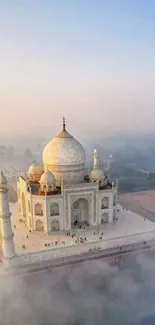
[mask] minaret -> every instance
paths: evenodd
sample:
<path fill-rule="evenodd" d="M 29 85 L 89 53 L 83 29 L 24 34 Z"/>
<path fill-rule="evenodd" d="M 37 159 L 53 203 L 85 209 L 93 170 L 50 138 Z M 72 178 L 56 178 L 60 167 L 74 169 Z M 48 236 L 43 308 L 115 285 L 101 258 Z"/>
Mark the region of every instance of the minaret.
<path fill-rule="evenodd" d="M 4 177 L 3 172 L 1 172 L 0 177 L 0 233 L 2 249 L 3 253 L 3 257 L 6 261 L 11 259 L 15 256 L 14 245 L 12 228 L 11 223 L 11 218 L 10 220 L 11 214 L 9 208 L 8 193 L 7 180 L 5 176 Z"/>
<path fill-rule="evenodd" d="M 99 169 L 99 152 L 98 154 L 97 149 L 95 149 L 93 153 L 94 162 L 93 167 L 93 169 Z"/>

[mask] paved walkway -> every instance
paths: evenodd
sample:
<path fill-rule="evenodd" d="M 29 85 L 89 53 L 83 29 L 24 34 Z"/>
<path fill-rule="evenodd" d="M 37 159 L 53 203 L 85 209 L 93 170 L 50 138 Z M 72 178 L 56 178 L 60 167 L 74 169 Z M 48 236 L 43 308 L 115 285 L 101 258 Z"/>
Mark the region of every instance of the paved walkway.
<path fill-rule="evenodd" d="M 128 243 L 144 240 L 147 238 L 153 239 L 155 232 L 155 223 L 152 222 L 134 213 L 119 206 L 118 216 L 118 220 L 116 223 L 101 225 L 97 231 L 97 227 L 89 227 L 84 230 L 74 230 L 70 234 L 75 233 L 76 237 L 73 238 L 64 234 L 59 233 L 50 235 L 50 236 L 43 233 L 30 233 L 27 227 L 23 223 L 19 222 L 19 212 L 17 212 L 17 208 L 16 204 L 11 204 L 12 219 L 13 229 L 15 236 L 14 235 L 15 244 L 15 248 L 18 255 L 24 254 L 44 251 L 61 249 L 65 249 L 67 254 L 68 249 L 72 247 L 74 251 L 78 250 L 82 251 L 82 246 L 88 245 L 93 247 L 95 243 L 106 248 L 115 246 L 119 244 Z M 79 237 L 86 238 L 86 242 L 84 239 L 84 244 L 80 244 L 76 242 Z M 50 244 L 50 246 L 45 246 L 45 244 Z M 21 247 L 25 244 L 25 248 Z"/>

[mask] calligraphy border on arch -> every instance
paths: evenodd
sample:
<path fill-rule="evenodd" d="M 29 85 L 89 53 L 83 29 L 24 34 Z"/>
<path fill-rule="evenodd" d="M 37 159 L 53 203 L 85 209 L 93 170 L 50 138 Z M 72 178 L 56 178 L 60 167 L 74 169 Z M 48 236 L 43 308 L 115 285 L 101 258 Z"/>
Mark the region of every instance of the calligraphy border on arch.
<path fill-rule="evenodd" d="M 77 194 L 73 195 L 75 194 L 72 195 L 71 193 L 70 197 L 70 201 L 71 205 L 75 202 L 80 199 L 85 199 L 89 201 L 93 199 L 93 198 L 92 194 L 94 193 L 91 192 L 87 193 L 83 193 L 79 194 L 81 193 Z"/>
<path fill-rule="evenodd" d="M 81 198 L 83 198 L 89 201 L 89 203 L 94 199 L 93 196 L 94 193 L 97 200 L 97 193 L 96 188 L 94 188 L 92 189 L 90 191 L 90 189 L 82 191 L 82 189 L 78 190 L 65 190 L 65 214 L 66 222 L 68 225 L 68 213 L 69 205 L 68 207 L 69 201 L 69 196 L 70 198 L 70 203 L 71 205 L 77 200 Z"/>

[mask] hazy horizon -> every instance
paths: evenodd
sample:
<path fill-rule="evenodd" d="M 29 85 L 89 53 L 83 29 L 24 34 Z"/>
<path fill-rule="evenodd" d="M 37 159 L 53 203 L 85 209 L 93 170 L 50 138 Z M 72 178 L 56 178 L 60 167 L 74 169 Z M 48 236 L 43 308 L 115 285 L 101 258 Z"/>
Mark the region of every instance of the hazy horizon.
<path fill-rule="evenodd" d="M 100 0 L 81 0 L 77 1 L 65 0 L 49 1 L 49 0 L 33 2 L 29 0 L 1 1 L 0 8 L 0 14 L 1 28 L 0 32 L 1 46 L 1 69 L 0 82 L 1 94 L 0 98 L 1 116 L 1 133 L 19 135 L 34 134 L 44 137 L 46 133 L 52 136 L 59 132 L 62 122 L 62 116 L 66 117 L 69 132 L 79 138 L 98 138 L 104 135 L 119 132 L 152 132 L 154 128 L 154 118 L 155 92 L 154 94 L 155 72 L 154 56 L 155 50 L 155 2 L 150 0 L 146 1 Z"/>

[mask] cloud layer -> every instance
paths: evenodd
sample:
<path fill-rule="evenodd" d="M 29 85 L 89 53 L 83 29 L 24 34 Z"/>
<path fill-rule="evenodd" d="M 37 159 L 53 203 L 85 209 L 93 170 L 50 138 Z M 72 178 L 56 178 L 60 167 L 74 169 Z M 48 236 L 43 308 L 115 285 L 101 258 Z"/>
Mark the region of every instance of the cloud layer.
<path fill-rule="evenodd" d="M 144 318 L 155 315 L 154 307 L 155 293 L 155 283 L 154 274 L 155 264 L 152 258 L 141 256 L 137 258 L 137 263 L 129 267 L 121 269 L 109 265 L 102 261 L 85 263 L 79 266 L 69 274 L 61 275 L 53 275 L 49 273 L 43 273 L 35 275 L 30 278 L 21 279 L 12 278 L 0 280 L 0 325 L 25 325 L 29 324 L 38 325 L 79 325 L 98 325 L 102 324 L 111 325 L 127 325 L 134 324 Z"/>

